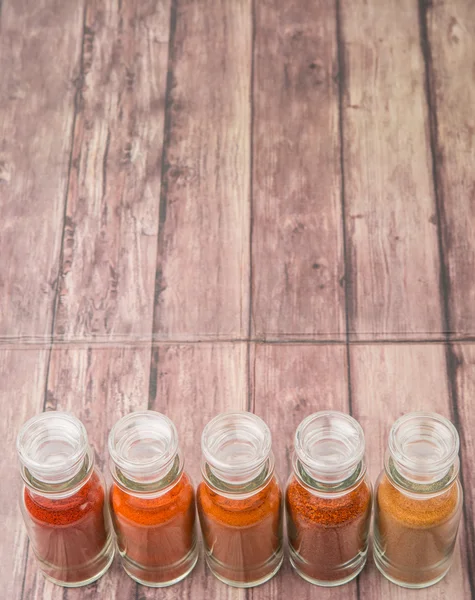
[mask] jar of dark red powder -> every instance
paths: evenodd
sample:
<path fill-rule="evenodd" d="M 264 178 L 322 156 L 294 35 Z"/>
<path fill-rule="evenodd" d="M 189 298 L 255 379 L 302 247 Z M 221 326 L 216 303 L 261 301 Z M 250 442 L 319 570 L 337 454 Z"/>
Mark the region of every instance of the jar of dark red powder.
<path fill-rule="evenodd" d="M 123 566 L 125 570 L 135 581 L 150 587 L 164 587 L 178 582 L 188 575 L 196 564 L 198 557 L 195 498 L 192 482 L 184 470 L 184 461 L 179 447 L 177 431 L 172 421 L 162 414 L 154 411 L 129 413 L 115 424 L 109 436 L 109 450 L 111 458 L 111 470 L 114 480 L 110 493 L 110 500 L 114 525 Z"/>
<path fill-rule="evenodd" d="M 363 431 L 355 419 L 348 415 L 333 411 L 324 411 L 309 416 L 298 426 L 295 437 L 295 450 L 293 460 L 293 473 L 286 488 L 286 507 L 290 560 L 297 573 L 311 583 L 324 586 L 336 586 L 352 580 L 364 567 L 367 555 L 372 499 L 371 485 L 367 476 L 364 458 L 365 443 Z"/>
<path fill-rule="evenodd" d="M 94 465 L 94 456 L 89 444 L 85 429 L 81 422 L 71 414 L 60 412 L 46 412 L 27 421 L 20 431 L 17 440 L 17 447 L 21 465 L 21 472 L 24 483 L 21 499 L 21 507 L 31 545 L 39 565 L 46 578 L 59 585 L 70 587 L 77 587 L 91 583 L 101 577 L 109 567 L 114 557 L 114 547 L 103 477 Z"/>
<path fill-rule="evenodd" d="M 271 450 L 271 434 L 266 424 L 257 416 L 247 412 L 235 412 L 218 415 L 205 427 L 202 437 L 202 449 L 203 453 L 202 472 L 204 480 L 200 485 L 197 493 L 198 507 L 207 562 L 214 575 L 227 584 L 238 587 L 251 587 L 267 581 L 279 570 L 283 558 L 282 535 L 282 496 L 280 486 L 274 471 L 274 459 Z"/>

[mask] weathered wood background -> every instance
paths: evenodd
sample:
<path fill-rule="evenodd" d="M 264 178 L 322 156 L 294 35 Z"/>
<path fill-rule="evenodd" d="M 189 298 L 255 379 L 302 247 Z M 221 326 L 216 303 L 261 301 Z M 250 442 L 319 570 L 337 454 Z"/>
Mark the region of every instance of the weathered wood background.
<path fill-rule="evenodd" d="M 7 600 L 202 598 L 253 600 L 276 598 L 460 600 L 475 597 L 474 459 L 475 444 L 475 2 L 469 0 L 0 0 L 0 336 L 1 458 L 0 516 L 2 520 L 0 586 Z M 353 413 L 366 430 L 370 473 L 376 479 L 391 422 L 405 411 L 431 408 L 453 419 L 461 433 L 465 511 L 454 566 L 444 582 L 425 591 L 408 592 L 387 583 L 370 564 L 356 582 L 332 591 L 315 589 L 292 573 L 287 563 L 277 577 L 262 587 L 247 591 L 229 589 L 208 574 L 202 562 L 186 581 L 163 592 L 137 586 L 115 565 L 105 577 L 87 589 L 64 591 L 45 582 L 35 566 L 16 503 L 19 484 L 14 437 L 24 420 L 44 409 L 68 409 L 84 420 L 101 466 L 107 469 L 106 436 L 114 421 L 125 413 L 148 407 L 166 412 L 176 422 L 192 476 L 198 481 L 199 434 L 206 420 L 229 407 L 253 410 L 266 419 L 272 430 L 278 471 L 283 481 L 288 477 L 293 431 L 304 415 L 330 406 Z"/>

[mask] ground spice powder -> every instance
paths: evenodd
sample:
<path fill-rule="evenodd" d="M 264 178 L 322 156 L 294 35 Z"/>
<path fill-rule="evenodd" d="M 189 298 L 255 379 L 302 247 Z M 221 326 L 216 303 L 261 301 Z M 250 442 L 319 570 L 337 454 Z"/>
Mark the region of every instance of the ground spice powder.
<path fill-rule="evenodd" d="M 383 475 L 377 490 L 375 542 L 379 555 L 384 562 L 385 572 L 389 577 L 410 584 L 423 584 L 435 580 L 444 575 L 449 565 L 457 533 L 461 507 L 459 486 L 457 482 L 441 494 L 426 498 L 422 495 L 412 495 L 404 493 L 391 483 L 387 476 Z"/>
<path fill-rule="evenodd" d="M 108 517 L 103 486 L 97 474 L 93 472 L 88 481 L 75 493 L 63 498 L 54 498 L 36 493 L 26 487 L 24 491 L 24 505 L 29 517 L 27 524 L 33 548 L 45 574 L 52 579 L 61 582 L 72 584 L 86 581 L 106 567 L 110 559 L 109 545 L 112 541 L 108 529 Z"/>
<path fill-rule="evenodd" d="M 274 476 L 264 489 L 244 498 L 234 498 L 222 495 L 214 491 L 204 482 L 199 485 L 197 496 L 198 508 L 205 546 L 208 552 L 214 571 L 223 579 L 244 584 L 258 581 L 269 575 L 270 566 L 274 569 L 273 563 L 282 550 L 282 516 L 281 512 L 282 494 L 277 480 Z"/>
<path fill-rule="evenodd" d="M 195 521 L 195 500 L 193 487 L 187 475 L 182 473 L 181 479 L 168 491 L 154 497 L 148 497 L 138 494 L 129 493 L 115 484 L 111 488 L 110 497 L 114 526 L 117 534 L 119 550 L 123 558 L 125 567 L 131 576 L 141 581 L 152 583 L 169 582 L 183 575 L 184 570 L 188 570 L 187 560 L 195 549 L 196 544 Z"/>
<path fill-rule="evenodd" d="M 305 487 L 293 476 L 287 488 L 286 500 L 288 535 L 292 559 L 298 571 L 306 577 L 317 582 L 339 581 L 352 576 L 355 569 L 354 562 L 367 548 L 369 527 L 371 512 L 371 489 L 364 479 L 355 489 L 340 495 L 317 495 Z"/>

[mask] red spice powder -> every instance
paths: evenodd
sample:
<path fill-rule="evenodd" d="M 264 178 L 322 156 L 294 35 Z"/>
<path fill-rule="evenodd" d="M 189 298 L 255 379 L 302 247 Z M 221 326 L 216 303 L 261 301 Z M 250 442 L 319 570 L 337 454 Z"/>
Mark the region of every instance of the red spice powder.
<path fill-rule="evenodd" d="M 281 551 L 282 545 L 281 490 L 275 476 L 262 491 L 243 499 L 226 497 L 214 492 L 204 481 L 199 485 L 197 494 L 198 508 L 204 541 L 214 571 L 220 576 L 228 580 L 247 583 L 261 580 L 269 574 L 269 562 Z"/>
<path fill-rule="evenodd" d="M 152 583 L 169 582 L 183 575 L 189 568 L 188 559 L 196 544 L 195 521 L 195 500 L 193 487 L 187 475 L 182 473 L 181 478 L 171 490 L 155 497 L 146 497 L 129 493 L 115 484 L 111 487 L 110 496 L 114 526 L 117 534 L 119 549 L 126 569 L 133 577 L 142 581 Z"/>
<path fill-rule="evenodd" d="M 35 493 L 25 486 L 24 495 L 24 505 L 29 517 L 27 525 L 32 546 L 44 572 L 49 577 L 60 582 L 73 584 L 86 581 L 99 573 L 109 563 L 110 553 L 100 556 L 110 539 L 107 524 L 108 517 L 104 501 L 105 497 L 103 486 L 97 473 L 93 472 L 88 481 L 74 494 L 64 498 L 53 498 Z"/>
<path fill-rule="evenodd" d="M 288 486 L 286 494 L 286 504 L 288 520 L 288 535 L 293 559 L 299 571 L 311 579 L 324 582 L 341 580 L 351 576 L 354 567 L 344 568 L 347 563 L 357 557 L 360 552 L 366 549 L 371 511 L 371 489 L 364 479 L 354 490 L 339 496 L 321 496 L 306 489 L 294 476 Z"/>

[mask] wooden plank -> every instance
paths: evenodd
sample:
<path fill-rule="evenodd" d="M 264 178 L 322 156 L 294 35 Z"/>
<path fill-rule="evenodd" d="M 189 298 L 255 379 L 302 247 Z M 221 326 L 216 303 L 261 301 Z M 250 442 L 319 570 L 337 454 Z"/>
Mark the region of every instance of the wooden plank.
<path fill-rule="evenodd" d="M 294 338 L 337 338 L 345 335 L 343 240 L 341 214 L 341 181 L 338 102 L 338 70 L 335 3 L 324 0 L 309 3 L 305 0 L 279 1 L 266 0 L 255 3 L 255 15 L 253 163 L 253 209 L 252 258 L 253 334 L 259 338 L 271 339 Z"/>
<path fill-rule="evenodd" d="M 448 295 L 449 328 L 454 337 L 475 334 L 475 283 L 473 279 L 473 267 L 475 260 L 475 124 L 473 109 L 475 102 L 475 84 L 473 60 L 475 53 L 475 3 L 464 0 L 454 0 L 450 2 L 437 2 L 427 3 L 427 13 L 423 16 L 427 30 L 427 53 L 431 101 L 433 113 L 433 131 L 437 161 L 437 177 L 440 212 L 440 225 L 444 252 L 446 283 Z"/>
<path fill-rule="evenodd" d="M 108 0 L 102 3 L 88 3 L 85 19 L 80 79 L 81 85 L 77 103 L 70 187 L 67 202 L 59 293 L 54 334 L 63 339 L 82 339 L 86 338 L 122 340 L 150 339 L 153 308 L 158 225 L 158 202 L 160 183 L 169 23 L 169 2 L 119 2 Z"/>
<path fill-rule="evenodd" d="M 150 364 L 150 348 L 95 348 L 84 346 L 76 348 L 60 347 L 52 350 L 48 383 L 46 408 L 52 410 L 68 410 L 82 420 L 88 433 L 89 440 L 94 449 L 97 464 L 109 481 L 108 466 L 107 438 L 109 430 L 118 419 L 132 410 L 142 410 L 147 408 L 147 398 Z M 39 572 L 33 557 L 30 552 L 26 569 L 23 600 L 46 598 L 53 600 L 93 599 L 99 597 L 108 600 L 128 600 L 135 597 L 136 585 L 120 567 L 117 559 L 109 572 L 95 584 L 76 590 L 65 590 L 46 581 Z"/>
<path fill-rule="evenodd" d="M 174 421 L 179 434 L 180 444 L 186 460 L 186 467 L 196 486 L 201 480 L 200 464 L 201 458 L 200 436 L 205 424 L 218 413 L 229 410 L 246 410 L 248 401 L 247 372 L 247 344 L 207 344 L 163 346 L 153 351 L 149 407 L 154 410 L 165 413 Z M 177 597 L 199 599 L 215 598 L 219 600 L 246 600 L 246 590 L 225 586 L 216 579 L 205 566 L 203 552 L 201 558 L 192 574 L 177 586 L 161 590 L 160 596 L 166 600 L 173 600 Z M 150 589 L 140 588 L 141 596 L 145 600 L 152 600 L 156 598 L 156 591 Z"/>
<path fill-rule="evenodd" d="M 361 0 L 341 1 L 341 55 L 343 59 L 343 87 L 342 110 L 344 145 L 345 210 L 347 253 L 349 262 L 348 299 L 350 335 L 357 339 L 377 337 L 406 339 L 440 337 L 443 330 L 439 284 L 439 259 L 436 209 L 432 177 L 432 160 L 430 148 L 427 106 L 424 88 L 425 72 L 420 43 L 417 2 L 407 0 L 379 5 Z"/>
<path fill-rule="evenodd" d="M 443 344 L 395 344 L 391 345 L 356 345 L 351 347 L 350 355 L 353 414 L 362 425 L 366 435 L 368 467 L 371 479 L 374 483 L 382 469 L 389 431 L 394 421 L 404 413 L 419 410 L 434 411 L 452 419 L 452 411 L 448 386 L 445 350 Z M 372 560 L 360 577 L 360 589 L 364 591 L 364 598 L 369 600 L 384 598 L 399 600 L 413 599 L 422 600 L 443 600 L 447 598 L 470 598 L 470 589 L 467 572 L 464 567 L 462 555 L 467 551 L 463 531 L 459 535 L 453 565 L 448 575 L 438 585 L 422 590 L 406 590 L 390 583 L 378 573 Z"/>
<path fill-rule="evenodd" d="M 53 307 L 58 273 L 64 205 L 68 181 L 68 171 L 74 108 L 74 101 L 83 14 L 83 1 L 67 3 L 61 0 L 20 0 L 3 3 L 1 18 L 0 53 L 0 205 L 2 227 L 0 242 L 1 267 L 0 272 L 0 339 L 11 341 L 20 337 L 42 340 L 51 334 Z"/>
<path fill-rule="evenodd" d="M 156 285 L 154 334 L 156 338 L 177 340 L 245 337 L 248 330 L 249 258 L 250 103 L 251 21 L 250 0 L 220 3 L 209 0 L 177 0 L 173 4 L 168 83 L 168 98 L 165 135 L 164 176 L 160 206 L 160 228 Z"/>
<path fill-rule="evenodd" d="M 295 431 L 300 422 L 311 413 L 328 409 L 349 412 L 347 373 L 346 348 L 340 345 L 256 345 L 251 362 L 252 366 L 253 406 L 256 413 L 268 423 L 273 437 L 273 450 L 276 460 L 276 470 L 284 486 L 292 470 L 291 460 Z M 280 598 L 291 597 L 306 599 L 314 598 L 318 590 L 318 597 L 324 600 L 357 599 L 357 583 L 353 582 L 341 587 L 331 588 L 316 588 L 302 579 L 292 571 L 288 560 L 285 560 L 282 568 L 278 575 L 267 584 L 263 596 L 260 587 L 250 591 L 250 598 L 257 600 L 264 598 Z"/>
<path fill-rule="evenodd" d="M 457 410 L 458 424 L 461 435 L 462 472 L 464 487 L 464 506 L 466 526 L 466 544 L 467 568 L 471 582 L 472 598 L 475 594 L 475 478 L 474 474 L 475 440 L 475 415 L 473 409 L 473 400 L 475 393 L 475 344 L 457 344 L 451 348 L 451 361 L 452 375 L 455 386 L 453 392 L 457 400 Z"/>
<path fill-rule="evenodd" d="M 0 404 L 2 408 L 2 418 L 0 422 L 0 437 L 2 441 L 2 451 L 0 457 L 0 471 L 2 475 L 2 484 L 0 488 L 0 515 L 2 523 L 2 532 L 0 584 L 4 598 L 20 598 L 23 584 L 25 566 L 28 555 L 27 535 L 23 523 L 19 507 L 21 480 L 16 450 L 16 437 L 21 426 L 24 422 L 42 410 L 48 353 L 42 349 L 21 350 L 0 349 Z"/>

